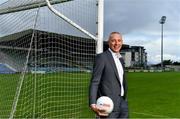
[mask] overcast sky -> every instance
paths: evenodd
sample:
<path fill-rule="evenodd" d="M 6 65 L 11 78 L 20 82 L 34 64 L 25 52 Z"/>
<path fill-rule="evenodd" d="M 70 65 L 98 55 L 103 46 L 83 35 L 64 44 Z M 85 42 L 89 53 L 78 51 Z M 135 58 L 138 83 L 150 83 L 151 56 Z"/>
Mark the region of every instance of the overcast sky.
<path fill-rule="evenodd" d="M 174 61 L 180 61 L 180 16 L 179 12 L 180 8 L 180 0 L 105 0 L 105 12 L 104 10 L 105 16 L 105 21 L 104 32 L 105 30 L 104 36 L 106 40 L 108 35 L 108 34 L 113 31 L 118 31 L 122 33 L 124 39 L 124 43 L 133 46 L 144 46 L 148 55 L 148 62 L 152 63 L 156 63 L 160 62 L 160 57 L 161 49 L 160 51 L 161 41 L 161 26 L 159 23 L 161 16 L 165 16 L 167 17 L 166 22 L 164 25 L 164 59 L 170 59 Z M 0 0 L 0 4 L 6 1 L 8 0 Z"/>
<path fill-rule="evenodd" d="M 119 31 L 123 33 L 124 37 L 124 43 L 131 45 L 137 45 L 144 46 L 148 55 L 148 62 L 155 63 L 160 62 L 160 55 L 161 49 L 160 51 L 161 43 L 161 26 L 159 23 L 161 16 L 165 16 L 167 17 L 166 22 L 164 25 L 164 59 L 170 59 L 176 61 L 180 61 L 180 13 L 179 15 L 180 7 L 180 0 L 106 0 L 105 5 L 105 37 L 107 37 L 107 34 L 112 31 Z"/>
<path fill-rule="evenodd" d="M 8 0 L 1 0 L 0 3 L 3 3 L 7 1 Z"/>

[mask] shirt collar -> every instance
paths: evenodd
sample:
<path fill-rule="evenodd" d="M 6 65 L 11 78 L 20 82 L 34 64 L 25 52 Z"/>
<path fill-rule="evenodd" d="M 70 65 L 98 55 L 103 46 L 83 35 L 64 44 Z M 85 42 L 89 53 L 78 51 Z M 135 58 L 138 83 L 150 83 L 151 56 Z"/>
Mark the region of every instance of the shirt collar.
<path fill-rule="evenodd" d="M 114 57 L 118 57 L 116 55 L 117 53 L 113 52 L 109 47 L 109 50 L 113 56 Z M 122 57 L 120 53 L 118 53 L 119 57 L 120 59 Z"/>

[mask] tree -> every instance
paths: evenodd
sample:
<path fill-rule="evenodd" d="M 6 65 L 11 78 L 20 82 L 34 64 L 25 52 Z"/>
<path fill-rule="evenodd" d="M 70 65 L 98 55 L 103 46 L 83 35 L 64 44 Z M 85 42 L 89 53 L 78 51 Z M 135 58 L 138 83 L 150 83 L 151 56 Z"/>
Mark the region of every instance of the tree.
<path fill-rule="evenodd" d="M 180 62 L 176 61 L 177 62 L 173 62 L 173 65 L 180 65 Z"/>
<path fill-rule="evenodd" d="M 169 58 L 169 60 L 165 60 L 163 61 L 163 65 L 172 65 L 173 64 L 173 60 L 172 62 Z"/>

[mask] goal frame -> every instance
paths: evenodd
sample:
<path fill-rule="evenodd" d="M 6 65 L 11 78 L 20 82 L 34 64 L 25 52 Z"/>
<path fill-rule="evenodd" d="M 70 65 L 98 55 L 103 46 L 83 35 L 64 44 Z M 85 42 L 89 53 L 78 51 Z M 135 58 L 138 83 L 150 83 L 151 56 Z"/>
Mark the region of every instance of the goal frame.
<path fill-rule="evenodd" d="M 71 0 L 57 0 L 53 1 L 45 0 L 47 2 L 40 2 L 33 4 L 28 4 L 24 6 L 20 6 L 9 8 L 8 10 L 4 9 L 5 10 L 1 9 L 0 15 L 17 12 L 27 10 L 36 8 L 38 9 L 36 15 L 36 21 L 37 19 L 38 12 L 40 8 L 41 7 L 48 6 L 49 9 L 56 15 L 74 27 L 83 33 L 87 36 L 88 36 L 96 41 L 96 54 L 102 53 L 103 51 L 103 45 L 104 27 L 104 0 L 97 0 L 97 4 L 96 4 L 98 8 L 97 25 L 97 31 L 96 36 L 93 35 L 85 29 L 80 26 L 70 19 L 55 9 L 52 5 L 64 2 L 73 1 Z M 25 70 L 26 70 L 30 51 L 28 49 L 28 54 L 26 64 L 25 62 L 24 72 L 22 72 L 22 78 L 21 76 L 20 81 L 17 88 L 15 97 L 14 98 L 13 104 L 10 116 L 9 118 L 12 119 L 16 110 L 17 105 L 19 96 L 20 96 L 21 88 L 23 84 Z M 36 23 L 36 22 L 35 20 L 34 27 L 35 29 Z M 33 38 L 33 35 L 32 36 Z"/>

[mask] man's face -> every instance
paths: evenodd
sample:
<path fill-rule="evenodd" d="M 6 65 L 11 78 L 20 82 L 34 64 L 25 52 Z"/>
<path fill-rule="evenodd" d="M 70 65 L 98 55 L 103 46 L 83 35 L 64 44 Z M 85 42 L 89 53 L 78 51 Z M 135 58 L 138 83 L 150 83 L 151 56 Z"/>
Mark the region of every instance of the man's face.
<path fill-rule="evenodd" d="M 119 34 L 112 34 L 108 42 L 109 46 L 109 47 L 113 52 L 118 53 L 119 52 L 121 48 L 123 43 L 122 36 Z"/>

